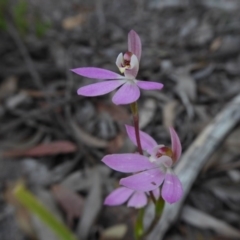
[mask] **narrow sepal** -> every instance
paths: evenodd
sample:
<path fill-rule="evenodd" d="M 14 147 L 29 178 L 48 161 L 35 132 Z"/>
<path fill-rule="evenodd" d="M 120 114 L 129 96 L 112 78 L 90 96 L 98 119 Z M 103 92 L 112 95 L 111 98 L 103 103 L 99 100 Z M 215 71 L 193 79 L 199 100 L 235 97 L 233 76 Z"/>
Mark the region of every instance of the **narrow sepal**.
<path fill-rule="evenodd" d="M 142 148 L 145 150 L 150 154 L 152 154 L 153 149 L 157 146 L 157 144 L 155 140 L 148 134 L 142 131 L 140 131 L 140 137 Z M 135 131 L 134 127 L 133 127 L 129 125 L 125 125 L 128 136 L 133 143 L 137 146 L 136 135 L 135 136 Z"/>
<path fill-rule="evenodd" d="M 177 161 L 180 157 L 182 152 L 182 148 L 180 140 L 177 133 L 176 132 L 173 127 L 170 127 L 169 130 L 170 130 L 171 140 L 173 154 L 173 158 L 175 158 L 172 160 Z"/>
<path fill-rule="evenodd" d="M 147 157 L 137 154 L 125 153 L 127 154 L 116 154 L 106 155 L 102 160 L 107 166 L 115 170 L 120 172 L 129 173 L 143 171 L 149 169 L 151 169 L 155 167 L 155 165 L 150 162 L 149 161 Z"/>
<path fill-rule="evenodd" d="M 141 40 L 138 34 L 133 30 L 131 30 L 128 35 L 128 51 L 131 52 L 137 56 L 139 63 L 140 61 L 142 49 Z"/>
<path fill-rule="evenodd" d="M 83 67 L 81 68 L 71 69 L 71 71 L 79 75 L 90 78 L 103 80 L 119 79 L 123 78 L 124 77 L 116 73 L 106 69 L 91 67 Z"/>

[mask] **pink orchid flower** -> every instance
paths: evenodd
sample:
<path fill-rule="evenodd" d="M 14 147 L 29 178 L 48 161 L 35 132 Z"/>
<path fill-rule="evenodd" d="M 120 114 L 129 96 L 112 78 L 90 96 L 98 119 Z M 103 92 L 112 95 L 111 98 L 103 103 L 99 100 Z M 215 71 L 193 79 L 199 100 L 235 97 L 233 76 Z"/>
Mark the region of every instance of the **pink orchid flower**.
<path fill-rule="evenodd" d="M 183 193 L 182 184 L 171 168 L 176 161 L 180 158 L 182 149 L 180 141 L 178 136 L 174 129 L 170 128 L 172 147 L 170 148 L 163 145 L 158 145 L 152 137 L 143 131 L 140 131 L 140 136 L 142 147 L 150 156 L 148 157 L 137 154 L 114 154 L 105 156 L 102 160 L 106 165 L 115 170 L 126 173 L 137 173 L 135 174 L 120 180 L 121 185 L 134 190 L 148 192 L 153 190 L 162 185 L 161 190 L 161 194 L 164 200 L 169 203 L 174 203 L 181 199 Z M 134 144 L 137 145 L 136 140 L 134 127 L 126 125 L 127 132 L 129 137 Z"/>
<path fill-rule="evenodd" d="M 124 73 L 124 76 L 118 74 L 114 72 L 104 69 L 92 67 L 87 67 L 72 69 L 72 71 L 77 74 L 85 77 L 92 78 L 100 80 L 106 80 L 99 83 L 91 84 L 87 86 L 82 87 L 78 89 L 78 95 L 88 96 L 91 97 L 103 95 L 108 93 L 118 88 L 120 89 L 114 94 L 112 101 L 117 105 L 124 104 L 129 104 L 135 102 L 140 96 L 140 90 L 139 88 L 147 90 L 160 90 L 163 88 L 163 84 L 155 82 L 144 81 L 138 80 L 136 78 L 139 68 L 139 64 L 141 56 L 141 41 L 138 35 L 135 31 L 131 30 L 128 35 L 128 51 L 124 54 L 120 53 L 117 58 L 116 63 L 121 73 Z"/>
<path fill-rule="evenodd" d="M 147 205 L 147 195 L 149 194 L 141 191 L 137 191 L 124 187 L 119 187 L 110 193 L 106 198 L 104 202 L 105 205 L 114 206 L 121 205 L 128 201 L 127 205 L 128 207 L 141 208 Z M 158 199 L 160 196 L 160 192 L 159 188 L 158 188 L 154 190 L 153 193 L 156 199 Z"/>

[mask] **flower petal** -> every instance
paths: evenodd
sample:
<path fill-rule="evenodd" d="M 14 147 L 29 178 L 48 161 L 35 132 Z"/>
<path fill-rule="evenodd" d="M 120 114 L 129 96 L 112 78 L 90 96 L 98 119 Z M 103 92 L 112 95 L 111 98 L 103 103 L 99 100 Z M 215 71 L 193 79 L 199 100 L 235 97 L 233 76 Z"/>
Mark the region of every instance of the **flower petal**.
<path fill-rule="evenodd" d="M 165 180 L 163 184 L 162 191 L 162 196 L 165 201 L 171 204 L 176 202 L 180 200 L 183 194 L 183 190 L 182 185 L 180 181 L 177 176 L 173 173 L 167 173 L 165 177 Z"/>
<path fill-rule="evenodd" d="M 82 68 L 71 69 L 71 71 L 77 74 L 85 77 L 97 79 L 104 80 L 109 80 L 120 79 L 124 77 L 114 72 L 104 69 L 92 67 L 84 67 Z"/>
<path fill-rule="evenodd" d="M 132 196 L 128 202 L 127 206 L 130 207 L 140 208 L 144 207 L 147 203 L 147 197 L 145 193 L 143 192 L 135 192 Z"/>
<path fill-rule="evenodd" d="M 173 127 L 170 127 L 169 130 L 170 130 L 171 140 L 173 155 L 174 155 L 173 157 L 174 161 L 177 161 L 180 157 L 182 152 L 182 148 L 180 140 L 176 132 Z"/>
<path fill-rule="evenodd" d="M 140 62 L 142 47 L 140 38 L 138 34 L 133 30 L 131 30 L 128 35 L 128 51 L 131 52 L 137 56 L 139 62 Z"/>
<path fill-rule="evenodd" d="M 150 162 L 147 157 L 137 154 L 125 153 L 127 154 L 116 154 L 106 155 L 102 160 L 107 166 L 117 171 L 128 173 L 143 171 L 149 169 L 157 168 L 156 167 L 156 165 Z"/>
<path fill-rule="evenodd" d="M 125 80 L 113 80 L 111 81 L 106 81 L 92 84 L 79 88 L 77 92 L 79 96 L 80 95 L 92 97 L 93 96 L 98 96 L 106 94 L 114 90 L 125 83 Z"/>
<path fill-rule="evenodd" d="M 152 154 L 152 151 L 157 145 L 156 141 L 149 135 L 146 133 L 142 131 L 140 131 L 140 135 L 141 145 L 143 149 L 144 150 L 145 150 L 150 154 Z M 135 131 L 134 127 L 127 125 L 125 125 L 127 133 L 131 141 L 137 146 L 136 135 L 135 136 Z"/>
<path fill-rule="evenodd" d="M 124 73 L 125 77 L 131 79 L 135 79 L 137 75 L 139 68 L 139 62 L 136 56 L 136 55 L 133 54 L 131 57 L 130 66 L 130 68 L 126 68 L 125 72 Z"/>
<path fill-rule="evenodd" d="M 127 82 L 117 91 L 113 97 L 112 101 L 117 105 L 124 104 L 129 104 L 135 102 L 140 96 L 140 91 L 138 87 L 133 83 L 129 83 Z"/>
<path fill-rule="evenodd" d="M 124 203 L 127 201 L 134 191 L 134 190 L 123 187 L 121 187 L 116 189 L 107 196 L 104 202 L 104 205 L 114 206 L 123 204 Z"/>
<path fill-rule="evenodd" d="M 145 171 L 122 179 L 120 180 L 120 184 L 128 188 L 138 191 L 145 191 L 145 192 L 154 190 L 156 188 L 161 185 L 164 179 L 165 175 L 165 173 L 164 173 L 158 168 L 159 169 L 154 169 Z"/>
<path fill-rule="evenodd" d="M 160 90 L 162 89 L 164 85 L 162 83 L 154 82 L 145 81 L 137 80 L 137 84 L 139 88 L 146 90 Z"/>

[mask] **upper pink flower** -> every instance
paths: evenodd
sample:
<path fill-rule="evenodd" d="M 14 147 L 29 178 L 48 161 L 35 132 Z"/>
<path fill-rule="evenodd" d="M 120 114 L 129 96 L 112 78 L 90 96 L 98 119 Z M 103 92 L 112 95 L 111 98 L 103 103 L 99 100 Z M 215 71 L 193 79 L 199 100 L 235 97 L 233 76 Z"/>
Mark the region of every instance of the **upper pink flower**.
<path fill-rule="evenodd" d="M 120 53 L 117 58 L 116 63 L 121 73 L 124 73 L 124 76 L 118 74 L 114 72 L 104 69 L 92 67 L 87 67 L 72 69 L 72 71 L 77 74 L 85 77 L 97 79 L 106 81 L 101 82 L 82 87 L 78 89 L 78 94 L 81 95 L 90 97 L 103 95 L 108 93 L 120 87 L 118 91 L 114 95 L 112 100 L 116 105 L 125 104 L 129 104 L 136 101 L 140 96 L 140 92 L 139 88 L 147 90 L 160 90 L 163 88 L 163 84 L 155 82 L 144 81 L 138 80 L 136 78 L 139 68 L 139 64 L 141 56 L 141 41 L 138 35 L 135 31 L 131 30 L 128 35 L 128 51 L 124 54 Z"/>
<path fill-rule="evenodd" d="M 123 204 L 128 201 L 127 205 L 128 207 L 141 208 L 147 205 L 147 195 L 149 194 L 141 191 L 137 191 L 124 187 L 119 187 L 110 193 L 106 198 L 104 202 L 105 205 L 114 206 L 120 205 Z M 160 193 L 159 188 L 158 188 L 154 190 L 153 193 L 156 199 L 157 199 L 160 197 Z"/>
<path fill-rule="evenodd" d="M 137 173 L 128 177 L 120 179 L 120 184 L 128 188 L 138 191 L 151 191 L 162 185 L 161 194 L 164 200 L 170 203 L 176 202 L 182 197 L 183 191 L 181 183 L 171 168 L 174 163 L 180 158 L 182 149 L 180 141 L 177 134 L 173 128 L 170 128 L 170 133 L 171 137 L 172 147 L 170 148 L 163 145 L 158 145 L 154 139 L 145 132 L 140 131 L 140 136 L 142 147 L 150 156 L 148 157 L 142 155 L 136 154 L 114 154 L 105 156 L 102 160 L 104 163 L 113 169 L 121 172 L 130 173 L 134 172 Z M 126 126 L 127 131 L 128 135 L 134 144 L 136 145 L 136 141 L 135 132 L 134 128 L 130 126 Z"/>

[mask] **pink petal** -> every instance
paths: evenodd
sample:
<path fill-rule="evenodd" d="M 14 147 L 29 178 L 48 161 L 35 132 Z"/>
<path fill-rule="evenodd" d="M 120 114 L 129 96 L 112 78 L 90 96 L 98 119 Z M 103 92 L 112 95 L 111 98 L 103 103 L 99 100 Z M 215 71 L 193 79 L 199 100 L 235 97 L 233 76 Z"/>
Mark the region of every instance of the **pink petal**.
<path fill-rule="evenodd" d="M 106 155 L 102 160 L 107 166 L 117 171 L 128 173 L 137 172 L 149 169 L 156 168 L 156 165 L 155 165 L 148 160 L 148 158 L 139 154 L 134 154 L 129 153 L 125 154 L 116 154 Z"/>
<path fill-rule="evenodd" d="M 131 68 L 125 70 L 124 74 L 126 78 L 133 79 L 135 79 L 137 75 L 139 68 L 139 62 L 136 56 L 137 55 L 132 55 L 131 58 L 130 64 Z"/>
<path fill-rule="evenodd" d="M 132 196 L 128 202 L 127 206 L 130 207 L 140 208 L 144 207 L 147 203 L 147 197 L 145 193 L 143 192 L 135 192 Z"/>
<path fill-rule="evenodd" d="M 137 84 L 139 88 L 146 90 L 160 90 L 162 89 L 164 85 L 162 83 L 154 82 L 145 81 L 137 80 Z"/>
<path fill-rule="evenodd" d="M 181 183 L 177 176 L 173 173 L 167 173 L 165 177 L 165 178 L 162 189 L 162 196 L 165 201 L 171 204 L 176 202 L 180 200 L 183 194 L 182 184 Z"/>
<path fill-rule="evenodd" d="M 114 80 L 110 81 L 106 81 L 92 84 L 79 88 L 77 92 L 78 94 L 79 95 L 88 96 L 90 97 L 103 95 L 108 93 L 114 90 L 125 83 L 125 80 Z"/>
<path fill-rule="evenodd" d="M 155 198 L 158 199 L 160 198 L 160 191 L 159 187 L 157 188 L 152 191 Z"/>
<path fill-rule="evenodd" d="M 145 171 L 122 179 L 120 180 L 120 184 L 128 188 L 138 191 L 144 191 L 146 192 L 151 191 L 155 189 L 162 184 L 163 181 L 165 176 L 165 172 L 164 174 L 158 167 L 158 169 L 154 169 Z"/>
<path fill-rule="evenodd" d="M 116 189 L 107 196 L 104 202 L 104 205 L 114 206 L 116 205 L 120 205 L 126 202 L 132 194 L 135 191 L 124 187 L 121 187 Z"/>
<path fill-rule="evenodd" d="M 142 131 L 140 131 L 140 137 L 141 143 L 143 150 L 145 150 L 150 154 L 152 154 L 152 151 L 157 145 L 156 141 L 149 135 L 146 133 Z M 127 133 L 131 141 L 137 146 L 135 131 L 134 127 L 127 125 L 125 125 Z"/>
<path fill-rule="evenodd" d="M 140 38 L 137 33 L 133 30 L 131 30 L 128 35 L 128 51 L 131 52 L 137 56 L 139 62 L 140 62 L 142 47 Z"/>
<path fill-rule="evenodd" d="M 79 75 L 90 78 L 105 80 L 109 80 L 120 79 L 124 77 L 114 72 L 104 69 L 92 67 L 84 67 L 82 68 L 71 69 L 71 71 Z"/>
<path fill-rule="evenodd" d="M 124 104 L 129 104 L 135 102 L 140 96 L 140 91 L 136 84 L 129 83 L 127 82 L 117 91 L 113 97 L 112 101 L 117 105 Z"/>
<path fill-rule="evenodd" d="M 180 158 L 182 150 L 182 148 L 180 140 L 176 132 L 173 127 L 171 127 L 169 128 L 170 132 L 171 138 L 172 149 L 174 157 L 173 157 L 175 162 L 176 161 Z"/>

